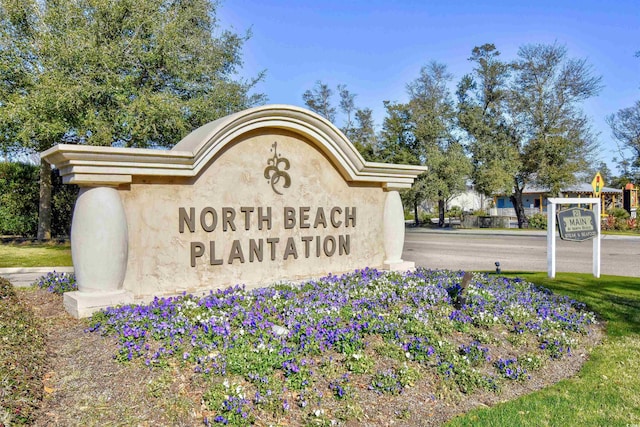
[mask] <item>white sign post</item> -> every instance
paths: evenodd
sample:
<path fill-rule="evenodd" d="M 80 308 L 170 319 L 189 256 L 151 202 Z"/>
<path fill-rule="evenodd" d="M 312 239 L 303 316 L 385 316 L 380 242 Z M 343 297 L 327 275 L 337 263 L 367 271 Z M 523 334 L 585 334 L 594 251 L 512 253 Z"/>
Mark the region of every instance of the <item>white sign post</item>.
<path fill-rule="evenodd" d="M 600 238 L 601 234 L 600 211 L 601 202 L 600 198 L 549 198 L 547 210 L 548 217 L 547 226 L 547 253 L 548 277 L 554 278 L 556 271 L 556 204 L 578 205 L 583 204 L 591 204 L 596 220 L 596 227 L 597 233 L 595 238 L 593 238 L 593 274 L 595 278 L 600 278 Z"/>

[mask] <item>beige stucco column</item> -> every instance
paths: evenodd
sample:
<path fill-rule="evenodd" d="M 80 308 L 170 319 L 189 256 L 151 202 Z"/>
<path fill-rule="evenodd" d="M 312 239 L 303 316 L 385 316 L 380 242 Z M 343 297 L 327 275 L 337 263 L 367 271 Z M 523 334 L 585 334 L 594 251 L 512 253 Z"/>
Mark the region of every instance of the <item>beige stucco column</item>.
<path fill-rule="evenodd" d="M 405 234 L 405 226 L 403 205 L 398 191 L 392 190 L 387 192 L 384 208 L 383 225 L 384 247 L 385 255 L 384 268 L 390 270 L 406 270 L 416 267 L 413 262 L 404 261 L 402 258 Z"/>
<path fill-rule="evenodd" d="M 128 252 L 128 231 L 125 213 L 120 196 L 116 188 L 105 186 L 97 187 L 81 187 L 75 206 L 72 223 L 71 238 L 72 257 L 79 291 L 64 293 L 64 307 L 75 317 L 85 317 L 102 308 L 119 304 L 125 304 L 133 301 L 133 295 L 123 290 L 122 286 L 126 271 Z"/>

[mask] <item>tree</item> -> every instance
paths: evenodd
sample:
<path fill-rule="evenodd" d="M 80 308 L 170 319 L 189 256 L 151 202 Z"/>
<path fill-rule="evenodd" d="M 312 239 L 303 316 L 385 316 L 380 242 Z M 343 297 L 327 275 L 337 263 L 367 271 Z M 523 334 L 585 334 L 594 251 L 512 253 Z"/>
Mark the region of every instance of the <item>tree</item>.
<path fill-rule="evenodd" d="M 477 188 L 489 195 L 489 190 L 505 189 L 510 179 L 511 196 L 520 228 L 526 226 L 527 219 L 522 200 L 522 192 L 528 183 L 548 188 L 551 195 L 557 194 L 562 187 L 575 182 L 575 174 L 586 167 L 591 160 L 596 143 L 588 120 L 580 108 L 580 103 L 599 93 L 601 78 L 593 75 L 591 68 L 585 60 L 568 58 L 566 48 L 556 45 L 527 45 L 520 48 L 516 60 L 508 64 L 501 61 L 494 45 L 487 44 L 474 48 L 470 60 L 476 63 L 473 74 L 464 78 L 458 88 L 460 124 L 468 132 Z"/>
<path fill-rule="evenodd" d="M 355 104 L 355 100 L 356 94 L 351 93 L 344 84 L 340 84 L 337 86 L 340 99 L 339 105 L 341 111 L 345 114 L 346 118 L 342 130 L 345 135 L 351 140 L 353 127 L 354 126 L 353 119 L 353 113 L 356 109 Z"/>
<path fill-rule="evenodd" d="M 370 161 L 378 161 L 377 148 L 377 139 L 375 130 L 375 126 L 373 118 L 373 111 L 369 108 L 362 109 L 356 109 L 355 116 L 355 125 L 352 129 L 350 138 L 365 160 Z"/>
<path fill-rule="evenodd" d="M 350 92 L 344 84 L 338 84 L 337 87 L 340 99 L 339 104 L 340 111 L 344 114 L 345 118 L 340 129 L 345 135 L 354 145 L 366 160 L 371 161 L 377 161 L 375 127 L 373 119 L 373 111 L 368 108 L 361 109 L 356 107 L 355 102 L 356 94 Z M 305 91 L 303 97 L 306 106 L 310 109 L 326 118 L 331 122 L 335 122 L 336 118 L 336 109 L 330 101 L 334 91 L 327 85 L 318 80 L 313 89 Z"/>
<path fill-rule="evenodd" d="M 389 163 L 420 165 L 421 164 L 415 132 L 415 124 L 412 119 L 411 110 L 408 104 L 402 103 L 393 103 L 389 101 L 384 101 L 384 106 L 386 110 L 386 114 L 379 137 L 379 144 L 378 155 L 379 161 Z M 414 213 L 415 226 L 419 225 L 418 206 L 426 197 L 427 186 L 423 175 L 420 175 L 409 190 L 404 191 L 401 195 L 405 206 L 412 206 Z"/>
<path fill-rule="evenodd" d="M 516 132 L 509 121 L 508 97 L 509 99 L 508 83 L 510 68 L 508 64 L 500 60 L 499 52 L 491 43 L 472 49 L 472 56 L 468 59 L 476 64 L 472 75 L 464 76 L 458 86 L 458 124 L 470 136 L 468 147 L 471 154 L 472 168 L 472 177 L 476 190 L 488 196 L 498 193 L 511 193 L 514 179 L 520 168 L 520 162 Z"/>
<path fill-rule="evenodd" d="M 620 163 L 624 177 L 636 181 L 640 178 L 640 101 L 637 101 L 633 106 L 619 110 L 618 112 L 607 117 L 607 122 L 611 128 L 613 136 L 621 146 L 621 153 L 625 150 L 629 150 L 633 157 L 629 159 L 624 158 Z"/>
<path fill-rule="evenodd" d="M 308 108 L 324 117 L 331 122 L 335 121 L 336 108 L 331 105 L 331 99 L 333 92 L 328 85 L 318 80 L 313 88 L 313 89 L 305 91 L 302 97 L 305 103 Z"/>
<path fill-rule="evenodd" d="M 416 196 L 425 197 L 438 202 L 439 220 L 439 226 L 444 228 L 446 202 L 449 198 L 458 194 L 466 189 L 466 180 L 470 172 L 470 164 L 462 145 L 454 136 L 456 114 L 454 104 L 448 86 L 453 77 L 448 71 L 446 65 L 433 61 L 421 68 L 419 77 L 407 86 L 410 98 L 409 104 L 411 119 L 414 124 L 414 128 L 416 156 L 422 164 L 427 166 L 428 170 L 422 177 L 422 181 L 428 183 L 421 192 L 416 192 Z M 415 197 L 414 206 L 422 201 Z"/>
<path fill-rule="evenodd" d="M 408 104 L 385 101 L 383 103 L 386 113 L 380 134 L 380 139 L 379 158 L 381 162 L 403 164 L 419 165 L 420 161 L 417 151 L 417 142 L 415 136 L 415 124 L 411 119 L 411 111 Z"/>
<path fill-rule="evenodd" d="M 250 34 L 241 36 L 229 31 L 220 31 L 216 15 L 217 4 L 206 0 L 175 2 L 167 0 L 20 0 L 0 0 L 0 107 L 2 111 L 0 125 L 4 153 L 15 148 L 39 152 L 59 143 L 137 147 L 170 147 L 195 128 L 215 119 L 263 102 L 264 95 L 250 93 L 264 74 L 247 81 L 236 79 L 235 74 L 242 64 L 241 47 Z M 50 237 L 50 166 L 42 161 L 39 239 Z"/>
<path fill-rule="evenodd" d="M 591 182 L 595 175 L 599 172 L 603 179 L 606 186 L 613 187 L 617 187 L 617 185 L 612 185 L 613 182 L 617 180 L 613 175 L 606 162 L 602 161 L 594 163 L 576 175 L 579 182 Z"/>

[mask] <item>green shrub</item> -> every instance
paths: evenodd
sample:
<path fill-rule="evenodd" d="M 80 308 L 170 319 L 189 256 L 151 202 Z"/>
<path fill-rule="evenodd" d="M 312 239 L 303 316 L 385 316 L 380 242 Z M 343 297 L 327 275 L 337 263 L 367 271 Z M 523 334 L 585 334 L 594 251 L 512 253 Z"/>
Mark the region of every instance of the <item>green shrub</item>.
<path fill-rule="evenodd" d="M 629 226 L 628 221 L 626 218 L 616 218 L 615 227 L 616 230 L 623 231 L 627 231 L 629 230 Z"/>
<path fill-rule="evenodd" d="M 419 222 L 421 223 L 425 223 L 429 224 L 431 223 L 431 219 L 435 217 L 434 215 L 426 212 L 420 212 L 419 215 Z"/>
<path fill-rule="evenodd" d="M 45 338 L 39 323 L 30 309 L 19 300 L 10 282 L 4 278 L 0 278 L 0 348 L 0 425 L 28 425 L 33 423 L 35 412 L 40 404 L 43 394 L 42 380 L 44 372 L 46 354 L 45 345 Z"/>
<path fill-rule="evenodd" d="M 481 210 L 474 210 L 472 213 L 473 216 L 488 216 L 488 213 L 484 210 L 483 210 L 479 209 Z"/>
<path fill-rule="evenodd" d="M 621 208 L 612 208 L 607 211 L 608 216 L 602 219 L 601 224 L 603 230 L 622 231 L 640 231 L 638 219 L 634 218 L 630 218 L 630 214 L 625 210 Z"/>
<path fill-rule="evenodd" d="M 38 220 L 39 174 L 37 166 L 27 164 L 2 162 L 0 166 L 0 234 L 27 236 L 35 235 Z"/>
<path fill-rule="evenodd" d="M 457 206 L 452 206 L 449 210 L 448 212 L 448 216 L 451 217 L 461 217 L 463 212 L 461 207 Z"/>
<path fill-rule="evenodd" d="M 608 215 L 612 216 L 618 220 L 620 219 L 625 220 L 629 218 L 630 216 L 629 212 L 622 208 L 612 208 L 607 211 Z"/>
<path fill-rule="evenodd" d="M 9 162 L 0 162 L 0 234 L 32 237 L 36 235 L 38 222 L 39 194 L 39 167 L 34 165 Z M 63 185 L 58 169 L 53 169 L 52 174 L 52 216 L 51 227 L 53 236 L 69 236 L 73 208 L 78 191 L 78 187 L 74 185 Z"/>
<path fill-rule="evenodd" d="M 545 230 L 547 229 L 547 215 L 545 214 L 536 213 L 529 218 L 529 228 L 531 228 Z"/>

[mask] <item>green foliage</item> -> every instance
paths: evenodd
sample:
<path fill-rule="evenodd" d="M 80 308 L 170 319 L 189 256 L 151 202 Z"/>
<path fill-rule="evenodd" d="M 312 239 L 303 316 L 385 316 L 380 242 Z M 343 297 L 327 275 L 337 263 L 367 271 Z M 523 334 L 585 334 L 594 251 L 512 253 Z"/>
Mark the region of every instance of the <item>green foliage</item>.
<path fill-rule="evenodd" d="M 529 228 L 531 228 L 545 230 L 547 229 L 547 216 L 546 214 L 536 213 L 529 218 Z"/>
<path fill-rule="evenodd" d="M 612 208 L 607 211 L 608 215 L 605 219 L 602 220 L 602 229 L 609 231 L 640 231 L 638 226 L 639 224 L 636 218 L 630 218 L 630 214 L 623 208 Z"/>
<path fill-rule="evenodd" d="M 43 396 L 42 378 L 45 372 L 46 356 L 45 337 L 40 324 L 35 317 L 32 311 L 19 300 L 10 282 L 0 277 L 0 345 L 0 425 L 31 425 L 35 419 L 35 413 Z"/>
<path fill-rule="evenodd" d="M 505 123 L 502 115 L 507 103 L 507 80 L 509 73 L 509 65 L 500 59 L 500 53 L 492 43 L 473 48 L 470 60 L 477 64 L 473 74 L 464 76 L 458 85 L 458 119 L 461 128 L 467 132 L 470 138 L 469 150 L 472 156 L 472 175 L 476 189 L 487 196 L 496 193 L 510 193 L 514 177 L 520 167 L 520 161 L 518 157 L 517 144 Z"/>
<path fill-rule="evenodd" d="M 640 175 L 640 100 L 635 102 L 633 106 L 619 110 L 618 112 L 607 117 L 607 122 L 610 126 L 614 137 L 622 146 L 630 151 L 633 157 L 629 160 L 624 159 L 619 163 L 622 170 L 622 175 L 636 182 Z"/>
<path fill-rule="evenodd" d="M 252 96 L 248 93 L 262 77 L 248 81 L 234 80 L 235 73 L 241 65 L 241 47 L 247 38 L 219 28 L 216 13 L 217 4 L 206 0 L 173 3 L 157 0 L 97 0 L 90 2 L 25 1 L 17 3 L 3 0 L 1 13 L 5 17 L 0 28 L 0 46 L 12 46 L 13 55 L 2 55 L 0 71 L 11 68 L 25 78 L 21 90 L 11 90 L 0 102 L 10 106 L 0 123 L 4 135 L 10 133 L 25 148 L 41 151 L 59 142 L 69 142 L 94 145 L 155 146 L 172 146 L 191 130 L 210 121 L 263 101 L 263 95 Z"/>
<path fill-rule="evenodd" d="M 420 164 L 417 151 L 417 144 L 414 132 L 415 125 L 411 119 L 411 112 L 408 106 L 409 105 L 385 101 L 384 105 L 386 112 L 386 116 L 384 120 L 380 136 L 381 140 L 381 146 L 379 152 L 379 158 L 381 162 L 403 164 L 411 164 L 416 165 Z"/>
<path fill-rule="evenodd" d="M 0 165 L 0 234 L 32 237 L 36 234 L 38 220 L 39 182 L 39 167 L 30 164 L 3 162 Z M 53 234 L 57 236 L 69 236 L 73 209 L 78 190 L 77 185 L 63 185 L 58 169 L 51 172 L 53 187 L 52 192 L 53 200 L 52 207 L 53 211 L 52 224 Z"/>
<path fill-rule="evenodd" d="M 556 194 L 564 186 L 573 183 L 577 172 L 586 168 L 595 149 L 596 143 L 588 121 L 580 107 L 582 102 L 596 95 L 600 89 L 600 78 L 593 76 L 591 69 L 585 60 L 568 58 L 566 48 L 558 45 L 535 44 L 520 47 L 516 59 L 509 63 L 502 61 L 499 52 L 492 43 L 473 48 L 471 59 L 476 65 L 473 74 L 464 77 L 458 86 L 459 124 L 466 131 L 472 157 L 474 182 L 478 191 L 488 195 L 500 192 L 514 195 L 513 200 L 520 228 L 526 221 L 521 192 L 528 183 L 548 188 L 551 194 Z"/>
<path fill-rule="evenodd" d="M 326 84 L 319 80 L 316 83 L 313 89 L 305 91 L 303 95 L 303 99 L 306 106 L 311 110 L 322 116 L 331 122 L 335 121 L 336 108 L 331 105 L 331 99 L 333 92 L 331 88 Z M 353 98 L 351 98 L 351 107 L 353 107 Z"/>
<path fill-rule="evenodd" d="M 59 143 L 137 147 L 171 147 L 192 130 L 218 118 L 265 101 L 264 95 L 250 93 L 263 74 L 252 80 L 237 79 L 236 74 L 242 64 L 241 47 L 250 34 L 242 36 L 220 28 L 215 14 L 219 3 L 206 0 L 171 2 L 160 0 L 25 1 L 1 0 L 0 5 L 0 130 L 0 153 L 41 152 Z M 39 238 L 49 234 L 46 208 L 41 211 Z M 48 204 L 50 191 L 44 179 L 41 192 L 44 206 Z"/>
<path fill-rule="evenodd" d="M 58 273 L 54 271 L 38 278 L 32 285 L 58 295 L 62 295 L 66 292 L 78 290 L 77 285 L 76 278 L 74 273 Z"/>
<path fill-rule="evenodd" d="M 38 184 L 39 177 L 38 167 L 26 164 L 3 162 L 0 166 L 0 234 L 26 236 L 34 236 L 37 226 L 39 189 Z"/>
<path fill-rule="evenodd" d="M 357 374 L 363 374 L 368 373 L 374 364 L 374 362 L 368 355 L 361 353 L 353 353 L 346 356 L 344 362 L 343 362 L 348 371 Z"/>
<path fill-rule="evenodd" d="M 419 216 L 420 223 L 425 224 L 431 224 L 431 220 L 435 217 L 434 215 L 426 212 L 421 212 L 420 211 Z"/>
<path fill-rule="evenodd" d="M 630 214 L 625 209 L 621 208 L 612 208 L 607 211 L 607 214 L 612 216 L 617 219 L 621 219 L 625 220 L 630 217 Z"/>
<path fill-rule="evenodd" d="M 454 135 L 455 119 L 455 107 L 447 85 L 453 77 L 448 71 L 446 65 L 432 61 L 422 68 L 418 77 L 407 86 L 410 98 L 407 108 L 414 144 L 410 151 L 419 163 L 428 167 L 427 171 L 422 175 L 412 190 L 412 204 L 417 204 L 426 199 L 440 202 L 440 223 L 444 225 L 444 200 L 466 188 L 466 179 L 470 172 L 470 164 L 462 145 Z"/>
<path fill-rule="evenodd" d="M 448 214 L 448 216 L 453 217 L 461 217 L 463 213 L 463 211 L 461 207 L 459 206 L 453 206 L 449 209 Z"/>
<path fill-rule="evenodd" d="M 554 291 L 585 302 L 590 309 L 598 312 L 606 323 L 607 337 L 593 352 L 581 370 L 579 375 L 522 398 L 497 405 L 491 408 L 475 410 L 449 421 L 448 426 L 465 426 L 516 425 L 528 426 L 549 425 L 617 425 L 622 426 L 640 423 L 640 384 L 637 380 L 637 373 L 640 368 L 640 360 L 636 357 L 640 349 L 640 278 L 605 275 L 595 278 L 589 274 L 560 273 L 553 279 L 548 278 L 546 273 L 517 273 L 518 276 Z M 540 368 L 544 361 L 529 354 L 518 358 L 521 367 L 530 372 Z M 553 407 L 554 411 L 548 411 L 548 407 Z"/>
<path fill-rule="evenodd" d="M 207 408 L 218 413 L 212 421 L 221 424 L 235 426 L 244 426 L 253 424 L 254 418 L 249 409 L 249 402 L 246 398 L 242 384 L 225 382 L 221 384 L 216 384 L 203 394 L 203 402 Z"/>
<path fill-rule="evenodd" d="M 353 144 L 366 161 L 379 161 L 376 132 L 373 117 L 373 111 L 369 108 L 358 108 L 355 103 L 356 94 L 350 92 L 344 84 L 337 84 L 339 99 L 339 107 L 344 116 L 343 124 L 340 129 Z M 336 121 L 336 109 L 332 104 L 333 90 L 326 84 L 321 81 L 317 81 L 312 89 L 305 91 L 302 96 L 305 106 L 332 122 Z"/>
<path fill-rule="evenodd" d="M 380 371 L 374 374 L 371 379 L 370 389 L 382 394 L 399 395 L 407 387 L 412 386 L 420 377 L 419 373 L 416 369 L 411 367 L 404 363 L 402 367 L 396 367 Z"/>
<path fill-rule="evenodd" d="M 377 148 L 377 139 L 375 131 L 375 126 L 373 118 L 373 111 L 369 108 L 355 109 L 355 125 L 351 131 L 349 137 L 356 147 L 367 161 L 378 161 Z"/>

